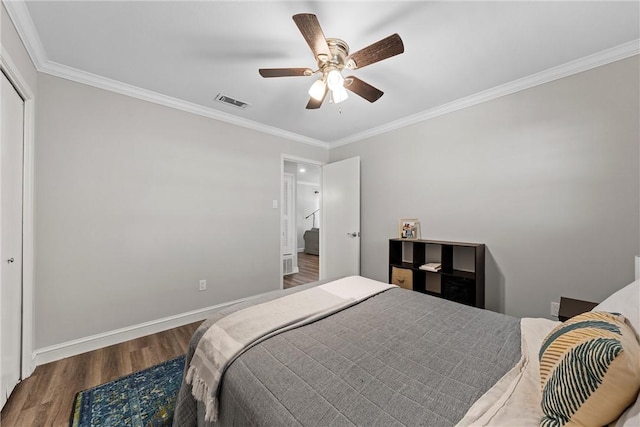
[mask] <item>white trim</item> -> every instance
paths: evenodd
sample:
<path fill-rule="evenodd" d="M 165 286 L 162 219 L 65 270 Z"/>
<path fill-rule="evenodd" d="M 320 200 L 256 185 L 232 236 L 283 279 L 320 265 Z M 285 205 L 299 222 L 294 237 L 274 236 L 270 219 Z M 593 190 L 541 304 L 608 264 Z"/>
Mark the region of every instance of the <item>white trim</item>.
<path fill-rule="evenodd" d="M 37 69 L 48 61 L 46 54 L 30 14 L 26 5 L 26 1 L 10 1 L 2 0 L 2 4 L 4 5 L 13 24 L 32 61 Z"/>
<path fill-rule="evenodd" d="M 284 160 L 293 162 L 309 164 L 319 166 L 323 166 L 327 164 L 327 162 L 315 160 L 310 159 L 292 155 L 290 155 L 282 153 L 281 156 L 283 164 L 284 166 Z"/>
<path fill-rule="evenodd" d="M 7 11 L 38 71 L 169 107 L 226 122 L 261 132 L 314 146 L 331 149 L 368 138 L 478 104 L 533 87 L 632 56 L 640 53 L 640 38 L 567 63 L 433 108 L 378 127 L 373 128 L 335 141 L 322 141 L 280 129 L 233 115 L 123 83 L 56 63 L 47 58 L 34 25 L 24 1 L 4 1 Z"/>
<path fill-rule="evenodd" d="M 139 99 L 198 115 L 218 120 L 279 137 L 310 145 L 327 149 L 328 143 L 311 138 L 220 111 L 124 83 L 88 72 L 54 62 L 48 59 L 29 12 L 24 1 L 3 1 L 8 13 L 36 68 L 40 72 Z"/>
<path fill-rule="evenodd" d="M 433 108 L 389 123 L 382 126 L 376 127 L 329 143 L 329 148 L 332 149 L 414 124 L 504 96 L 582 72 L 636 55 L 640 54 L 640 38 L 620 45 L 543 71 L 460 99 Z"/>
<path fill-rule="evenodd" d="M 330 149 L 345 145 L 469 107 L 517 92 L 617 61 L 640 53 L 640 39 L 638 39 L 606 50 L 493 88 L 427 110 L 332 142 L 322 141 L 209 108 L 123 83 L 49 61 L 37 70 L 42 72 L 117 93 L 187 112 L 218 120 L 257 131 L 313 146 Z"/>
<path fill-rule="evenodd" d="M 320 187 L 320 183 L 309 182 L 307 181 L 297 181 L 297 184 L 302 185 L 311 186 Z"/>
<path fill-rule="evenodd" d="M 284 199 L 283 185 L 284 181 L 284 162 L 286 161 L 310 164 L 322 167 L 328 163 L 326 162 L 320 161 L 282 153 L 280 163 L 281 168 L 280 177 L 280 205 L 281 207 Z M 280 289 L 284 289 L 283 261 L 284 257 L 283 252 L 282 237 L 283 233 L 282 222 L 282 210 L 279 211 L 280 232 L 279 236 L 280 270 L 279 278 L 280 282 Z M 322 203 L 322 192 L 320 195 L 320 203 Z M 319 186 L 321 187 L 322 183 L 320 182 Z"/>
<path fill-rule="evenodd" d="M 100 76 L 50 61 L 46 62 L 38 71 L 109 91 L 194 114 L 214 119 L 271 135 L 318 147 L 328 148 L 328 144 L 324 142 L 234 115 L 145 89 Z"/>
<path fill-rule="evenodd" d="M 34 145 L 35 111 L 34 95 L 26 81 L 4 47 L 0 45 L 0 70 L 4 71 L 24 101 L 23 157 L 23 251 L 22 258 L 23 262 L 22 279 L 22 340 L 21 379 L 29 377 L 35 368 L 35 364 L 33 352 L 34 322 L 33 323 L 34 309 L 33 300 L 35 259 L 34 261 Z"/>
<path fill-rule="evenodd" d="M 286 275 L 290 275 L 299 273 L 299 268 L 297 267 L 293 267 L 291 272 L 286 274 Z"/>
<path fill-rule="evenodd" d="M 207 319 L 218 309 L 255 298 L 261 295 L 247 297 L 224 303 L 171 316 L 94 335 L 73 340 L 35 350 L 35 362 L 37 366 L 98 349 L 167 330 Z"/>

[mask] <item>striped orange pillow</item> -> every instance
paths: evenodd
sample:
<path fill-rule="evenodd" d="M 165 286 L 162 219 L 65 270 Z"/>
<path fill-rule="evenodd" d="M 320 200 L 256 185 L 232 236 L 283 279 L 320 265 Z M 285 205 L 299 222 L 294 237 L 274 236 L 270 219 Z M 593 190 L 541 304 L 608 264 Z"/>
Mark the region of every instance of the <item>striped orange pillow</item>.
<path fill-rule="evenodd" d="M 640 385 L 640 344 L 632 328 L 625 323 L 625 319 L 622 315 L 602 312 L 588 312 L 573 318 L 555 328 L 544 340 L 539 353 L 542 394 L 542 408 L 544 415 L 541 421 L 541 426 L 552 427 L 568 425 L 591 426 L 600 427 L 616 420 L 629 404 L 635 401 Z"/>

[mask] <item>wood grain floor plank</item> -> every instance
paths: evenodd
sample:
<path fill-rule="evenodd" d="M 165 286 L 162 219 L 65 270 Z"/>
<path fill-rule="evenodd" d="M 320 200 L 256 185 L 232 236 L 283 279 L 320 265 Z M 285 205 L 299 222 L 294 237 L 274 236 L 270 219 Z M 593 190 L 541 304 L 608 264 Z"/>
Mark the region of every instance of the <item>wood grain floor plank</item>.
<path fill-rule="evenodd" d="M 50 402 L 46 415 L 46 419 L 49 420 L 52 425 L 68 425 L 71 413 L 73 402 L 75 395 L 71 396 L 64 391 L 68 388 L 64 385 L 60 385 L 56 390 L 55 398 Z"/>
<path fill-rule="evenodd" d="M 68 427 L 73 401 L 77 392 L 81 391 L 118 378 L 147 368 L 185 353 L 191 336 L 201 322 L 197 322 L 188 325 L 74 356 L 37 367 L 32 375 L 18 385 L 0 413 L 0 426 L 5 427 L 58 426 Z"/>
<path fill-rule="evenodd" d="M 315 255 L 307 254 L 303 252 L 298 252 L 298 264 L 299 272 L 294 274 L 287 275 L 283 277 L 283 288 L 286 289 L 304 284 L 313 282 L 319 280 L 319 257 Z"/>

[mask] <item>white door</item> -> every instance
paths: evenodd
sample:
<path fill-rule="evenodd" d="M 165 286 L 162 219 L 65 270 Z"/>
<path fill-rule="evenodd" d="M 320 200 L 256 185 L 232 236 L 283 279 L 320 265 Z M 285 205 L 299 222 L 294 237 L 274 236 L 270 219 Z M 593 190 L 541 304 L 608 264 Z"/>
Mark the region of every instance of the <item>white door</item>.
<path fill-rule="evenodd" d="M 23 167 L 23 140 L 24 102 L 4 74 L 0 72 L 2 80 L 0 91 L 1 98 L 0 113 L 1 117 L 0 126 L 0 272 L 0 407 L 4 406 L 5 402 L 20 378 L 22 289 L 22 215 Z"/>
<path fill-rule="evenodd" d="M 320 229 L 320 279 L 331 279 L 351 275 L 360 275 L 360 157 L 355 157 L 323 166 L 322 177 L 322 205 L 323 225 Z"/>

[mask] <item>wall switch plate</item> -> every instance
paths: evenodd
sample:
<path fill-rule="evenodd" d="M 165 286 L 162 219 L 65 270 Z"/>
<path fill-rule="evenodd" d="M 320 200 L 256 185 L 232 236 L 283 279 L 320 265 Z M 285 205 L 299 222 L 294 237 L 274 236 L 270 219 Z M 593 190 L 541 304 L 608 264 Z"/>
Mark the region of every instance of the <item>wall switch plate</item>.
<path fill-rule="evenodd" d="M 199 290 L 202 291 L 206 290 L 206 280 L 203 279 L 199 281 Z"/>
<path fill-rule="evenodd" d="M 550 312 L 551 316 L 553 316 L 557 317 L 559 313 L 559 303 L 557 302 L 551 302 L 551 307 Z"/>
<path fill-rule="evenodd" d="M 278 207 L 278 200 L 274 199 L 272 202 L 272 205 L 273 209 L 277 209 Z"/>

